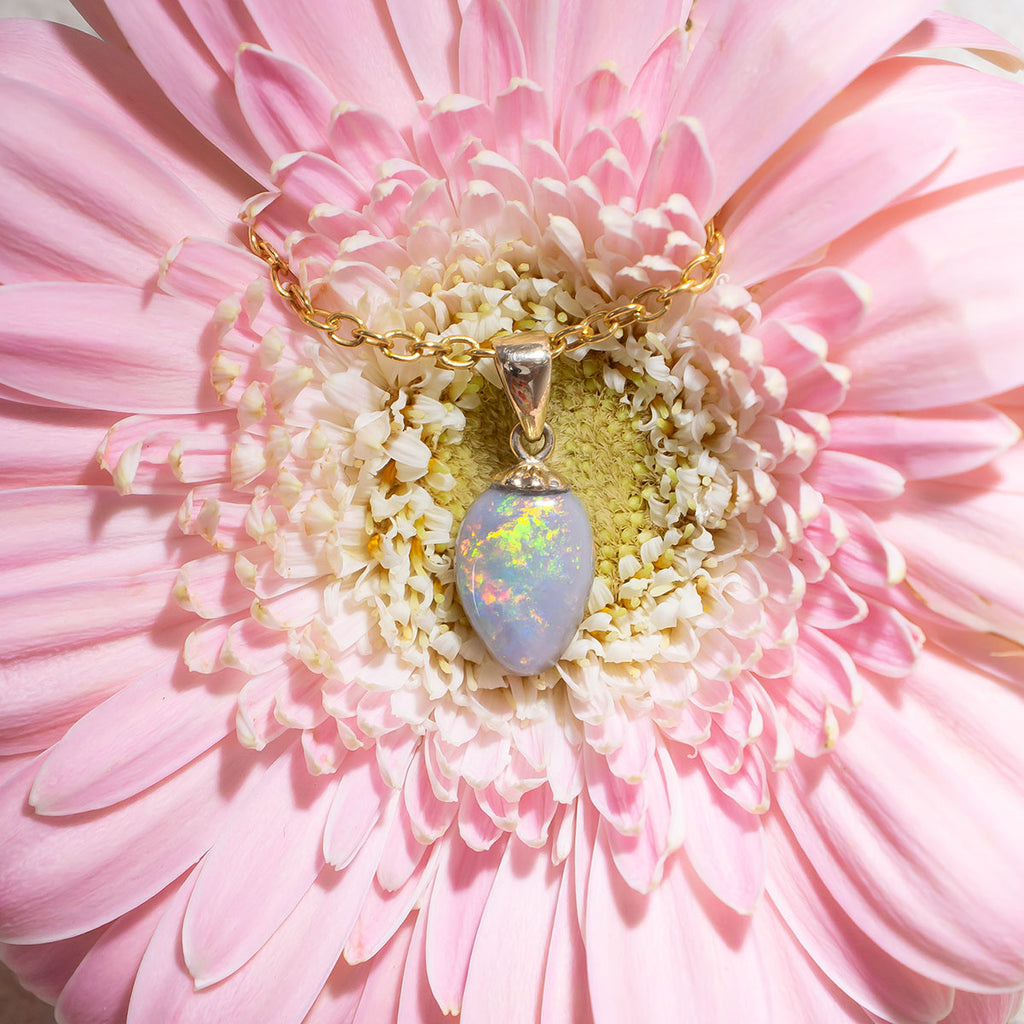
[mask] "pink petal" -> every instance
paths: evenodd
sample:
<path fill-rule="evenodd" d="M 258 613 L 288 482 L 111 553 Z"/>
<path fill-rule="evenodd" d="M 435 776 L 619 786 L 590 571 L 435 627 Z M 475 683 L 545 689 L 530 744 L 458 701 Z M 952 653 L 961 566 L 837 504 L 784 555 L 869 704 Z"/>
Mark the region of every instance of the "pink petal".
<path fill-rule="evenodd" d="M 63 988 L 57 1001 L 56 1012 L 59 1020 L 74 1021 L 78 1024 L 106 1024 L 113 1019 L 123 1019 L 127 1012 L 132 987 L 139 964 L 155 929 L 170 901 L 180 888 L 181 882 L 175 882 L 165 890 L 137 908 L 122 916 L 107 928 Z"/>
<path fill-rule="evenodd" d="M 831 445 L 840 450 L 869 456 L 892 466 L 908 479 L 925 479 L 958 474 L 982 466 L 1021 440 L 1021 431 L 1012 420 L 986 405 L 977 403 L 938 410 L 925 410 L 910 415 L 876 414 L 833 416 L 831 420 Z"/>
<path fill-rule="evenodd" d="M 56 400 L 69 400 L 85 408 L 172 413 L 217 408 L 219 402 L 209 378 L 209 361 L 213 354 L 204 339 L 211 312 L 198 306 L 162 295 L 146 295 L 134 289 L 117 285 L 65 284 L 15 285 L 0 291 L 0 379 L 12 386 Z M 77 338 L 71 349 L 63 341 L 71 331 Z"/>
<path fill-rule="evenodd" d="M 0 960 L 16 974 L 22 986 L 30 992 L 48 1002 L 54 1002 L 66 983 L 103 934 L 102 928 L 54 942 L 26 945 L 14 945 L 0 944 Z"/>
<path fill-rule="evenodd" d="M 621 79 L 615 72 L 607 68 L 600 68 L 585 78 L 572 89 L 561 112 L 558 137 L 562 151 L 566 152 L 578 142 L 589 129 L 596 127 L 609 128 L 619 117 L 626 100 L 626 91 Z"/>
<path fill-rule="evenodd" d="M 700 123 L 692 118 L 677 118 L 661 136 L 651 155 L 650 162 L 640 188 L 639 201 L 641 206 L 657 207 L 674 194 L 682 194 L 702 218 L 713 212 L 708 205 L 714 189 L 715 173 L 711 154 Z"/>
<path fill-rule="evenodd" d="M 115 418 L 113 414 L 92 411 L 60 410 L 0 401 L 0 434 L 5 439 L 0 454 L 0 474 L 6 487 L 13 489 L 78 484 L 110 486 L 110 477 L 95 465 L 95 454 L 98 445 Z"/>
<path fill-rule="evenodd" d="M 949 158 L 936 172 L 910 191 L 910 195 L 935 192 L 1001 171 L 1017 169 L 1024 160 L 1024 146 L 1013 130 L 1024 112 L 1024 99 L 1013 81 L 988 75 L 979 75 L 975 69 L 923 59 L 903 59 L 883 62 L 868 70 L 851 88 L 844 102 L 859 102 L 867 106 L 880 106 L 892 103 L 912 105 L 928 116 L 927 112 L 944 111 L 957 119 L 950 136 L 956 145 Z"/>
<path fill-rule="evenodd" d="M 629 108 L 639 112 L 648 137 L 656 137 L 664 128 L 668 112 L 672 107 L 682 70 L 686 63 L 688 44 L 686 33 L 681 27 L 675 27 L 662 40 L 640 68 L 630 88 L 629 95 Z"/>
<path fill-rule="evenodd" d="M 761 992 L 765 986 L 759 952 L 748 935 L 748 921 L 708 896 L 679 853 L 667 862 L 664 882 L 654 898 L 639 895 L 625 885 L 611 863 L 601 832 L 608 826 L 601 825 L 589 878 L 585 927 L 588 978 L 595 1024 L 618 1024 L 624 1020 L 657 1021 L 676 1019 L 681 1006 L 694 1021 L 742 1021 L 746 1024 L 765 1024 L 776 1019 L 762 998 L 750 999 L 750 992 Z M 703 936 L 699 942 L 692 941 L 697 927 Z"/>
<path fill-rule="evenodd" d="M 235 103 L 228 99 L 232 93 L 230 79 L 218 65 L 180 8 L 170 8 L 156 0 L 105 0 L 105 4 L 131 49 L 167 97 L 182 113 L 188 121 L 237 164 L 261 182 L 266 183 L 266 159 L 250 133 Z"/>
<path fill-rule="evenodd" d="M 301 1021 L 330 975 L 352 927 L 379 860 L 385 830 L 381 824 L 349 867 L 339 875 L 327 868 L 280 927 L 252 959 L 221 983 L 197 992 L 183 960 L 181 941 L 185 909 L 181 900 L 163 918 L 143 959 L 132 995 L 128 1024 L 150 1024 L 155 1020 L 173 1020 L 180 1024 L 202 1024 L 231 1020 Z M 268 985 L 268 979 L 287 977 L 287 984 Z"/>
<path fill-rule="evenodd" d="M 833 344 L 845 341 L 859 324 L 870 301 L 870 292 L 863 283 L 836 268 L 819 268 L 802 275 L 762 301 L 762 313 L 766 321 L 777 320 L 791 327 L 802 326 L 816 333 Z"/>
<path fill-rule="evenodd" d="M 740 808 L 712 783 L 700 764 L 686 763 L 686 756 L 674 750 L 673 754 L 679 773 L 685 825 L 685 852 L 694 869 L 704 883 L 723 903 L 740 913 L 752 913 L 761 895 L 765 869 L 760 817 Z"/>
<path fill-rule="evenodd" d="M 489 896 L 507 844 L 504 840 L 482 852 L 473 851 L 451 833 L 444 843 L 444 851 L 426 910 L 425 963 L 431 989 L 440 1008 L 445 1013 L 458 1014 L 461 1010 L 470 962 L 470 958 Z"/>
<path fill-rule="evenodd" d="M 204 988 L 231 975 L 262 947 L 311 887 L 324 865 L 322 846 L 323 827 L 334 792 L 333 779 L 309 775 L 298 747 L 293 744 L 267 771 L 243 799 L 236 799 L 215 843 L 203 860 L 184 920 L 182 938 L 185 960 L 198 988 Z"/>
<path fill-rule="evenodd" d="M 832 354 L 852 371 L 851 384 L 844 408 L 850 411 L 902 411 L 958 404 L 994 395 L 1024 383 L 1024 348 L 1018 344 L 1019 312 L 1015 303 L 1017 272 L 1013 257 L 1024 229 L 1024 185 L 1014 181 L 940 198 L 918 200 L 898 207 L 833 245 L 828 258 L 872 284 L 872 303 L 857 335 Z M 933 285 L 952 278 L 958 282 L 955 291 Z M 975 230 L 978 222 L 988 225 L 983 237 Z"/>
<path fill-rule="evenodd" d="M 0 596 L 0 617 L 15 628 L 9 636 L 0 638 L 0 662 L 15 662 L 22 657 L 32 658 L 40 648 L 50 645 L 55 649 L 70 648 L 114 641 L 149 629 L 158 615 L 165 612 L 174 579 L 173 569 L 134 577 L 98 580 L 22 595 Z M 172 620 L 180 621 L 181 612 L 174 608 L 170 613 Z"/>
<path fill-rule="evenodd" d="M 694 20 L 702 25 L 684 73 L 676 109 L 701 121 L 716 160 L 717 183 L 710 209 L 716 209 L 810 116 L 892 43 L 932 10 L 928 0 L 901 0 L 897 3 L 874 1 L 854 23 L 843 17 L 841 3 L 800 0 L 781 6 L 758 5 L 752 8 L 745 0 L 724 0 L 705 10 L 697 8 Z M 759 54 L 756 81 L 758 102 L 751 104 L 751 54 Z M 805 55 L 815 54 L 813 67 L 809 67 Z"/>
<path fill-rule="evenodd" d="M 154 159 L 112 128 L 71 102 L 15 80 L 0 79 L 0 102 L 8 112 L 0 149 L 0 228 L 19 239 L 19 245 L 6 247 L 0 262 L 0 271 L 6 284 L 42 279 L 131 283 L 140 287 L 152 278 L 158 260 L 174 241 L 191 230 L 215 235 L 221 227 L 200 200 Z M 118 167 L 117 175 L 109 174 L 108 167 Z M 82 153 L 92 154 L 89 160 L 80 159 Z"/>
<path fill-rule="evenodd" d="M 370 748 L 353 751 L 346 759 L 325 825 L 323 836 L 323 850 L 326 862 L 342 869 L 355 857 L 378 820 L 391 796 L 377 769 L 375 751 Z"/>
<path fill-rule="evenodd" d="M 812 962 L 807 953 L 784 923 L 772 902 L 767 899 L 752 919 L 753 937 L 764 957 L 767 988 L 764 996 L 780 1019 L 790 1024 L 820 1024 L 824 1021 L 834 1024 L 864 1024 L 869 1019 L 860 1005 L 846 995 Z M 914 1015 L 915 1024 L 922 1018 Z"/>
<path fill-rule="evenodd" d="M 56 94 L 89 112 L 162 165 L 212 210 L 221 223 L 235 218 L 240 199 L 256 190 L 256 183 L 213 147 L 178 112 L 134 59 L 118 46 L 49 21 L 10 19 L 0 22 L 0 64 L 4 75 Z M 117 35 L 116 30 L 110 35 L 102 33 L 105 41 Z"/>
<path fill-rule="evenodd" d="M 561 1024 L 568 1021 L 589 1021 L 593 1019 L 586 974 L 586 952 L 579 924 L 574 877 L 575 867 L 573 858 L 567 858 L 562 874 L 545 967 L 540 1019 L 540 1024 Z"/>
<path fill-rule="evenodd" d="M 222 68 L 230 74 L 233 68 L 235 57 L 240 45 L 245 42 L 259 44 L 264 42 L 249 12 L 241 4 L 210 4 L 202 0 L 180 0 L 180 5 L 206 47 L 210 51 Z"/>
<path fill-rule="evenodd" d="M 265 769 L 265 759 L 241 749 L 232 738 L 205 754 L 163 782 L 113 808 L 55 820 L 40 817 L 30 810 L 26 798 L 35 773 L 31 767 L 0 789 L 0 802 L 8 828 L 0 854 L 0 934 L 4 940 L 42 942 L 79 933 L 120 916 L 147 900 L 196 861 L 208 849 L 230 804 L 240 798 Z"/>
<path fill-rule="evenodd" d="M 428 6 L 388 0 L 388 10 L 400 47 L 408 62 L 420 94 L 427 100 L 433 102 L 454 91 L 458 76 L 458 40 L 461 17 L 458 0 L 448 0 Z"/>
<path fill-rule="evenodd" d="M 410 918 L 397 932 L 385 948 L 372 961 L 352 1024 L 378 1024 L 382 1021 L 396 1021 L 403 987 L 397 980 L 406 973 L 415 923 Z"/>
<path fill-rule="evenodd" d="M 778 273 L 830 242 L 895 200 L 940 166 L 954 148 L 957 123 L 953 115 L 942 109 L 922 111 L 920 104 L 891 102 L 886 101 L 824 126 L 808 139 L 803 132 L 765 172 L 756 175 L 730 204 L 723 226 L 728 242 L 730 276 L 739 283 L 750 284 Z"/>
<path fill-rule="evenodd" d="M 410 121 L 419 92 L 399 47 L 385 4 L 361 0 L 339 5 L 332 0 L 293 0 L 286 10 L 271 0 L 246 0 L 246 6 L 267 39 L 269 48 L 278 55 L 302 64 L 326 86 L 337 99 L 378 111 L 401 128 Z"/>
<path fill-rule="evenodd" d="M 947 13 L 936 11 L 925 19 L 893 47 L 891 54 L 915 53 L 924 50 L 954 47 L 966 49 L 983 56 L 1005 70 L 1012 72 L 1019 71 L 1024 63 L 1024 54 L 1006 39 L 975 22 Z"/>
<path fill-rule="evenodd" d="M 531 74 L 544 86 L 553 85 L 555 109 L 561 109 L 571 88 L 613 56 L 622 81 L 631 82 L 649 55 L 652 44 L 677 25 L 680 17 L 679 3 L 657 0 L 638 6 L 625 6 L 612 0 L 590 0 L 586 3 L 537 4 L 535 0 L 518 0 L 510 6 L 517 23 L 527 23 L 523 39 L 529 39 L 526 49 L 529 55 L 544 53 L 551 63 L 550 70 L 530 64 Z M 542 32 L 550 33 L 546 46 L 536 38 Z M 534 6 L 540 8 L 535 12 L 529 9 Z"/>
<path fill-rule="evenodd" d="M 1005 554 L 1024 549 L 1018 493 L 959 486 L 947 481 L 922 481 L 912 484 L 879 525 L 884 536 L 895 544 L 906 558 L 913 585 L 929 605 L 959 621 L 975 623 L 1020 641 L 1024 636 L 1024 589 L 1021 585 L 1020 566 Z"/>
<path fill-rule="evenodd" d="M 426 963 L 426 912 L 420 911 L 416 916 L 401 983 L 399 1010 L 395 1019 L 397 1024 L 449 1024 L 450 1018 L 444 1014 L 433 997 L 428 981 Z"/>
<path fill-rule="evenodd" d="M 1019 870 L 1019 838 L 1024 828 L 1018 781 L 1020 766 L 1019 734 L 1024 725 L 1024 710 L 1017 694 L 973 669 L 925 649 L 912 676 L 900 682 L 893 704 L 884 692 L 869 690 L 851 728 L 827 760 L 802 768 L 798 764 L 775 777 L 778 806 L 818 877 L 850 918 L 878 946 L 907 967 L 945 984 L 975 988 L 1018 987 L 1024 980 L 1024 939 L 1019 909 L 1024 899 L 1024 883 Z M 956 842 L 949 842 L 949 822 L 957 822 Z"/>
<path fill-rule="evenodd" d="M 388 161 L 411 156 L 408 147 L 398 132 L 386 119 L 371 111 L 355 107 L 344 107 L 336 111 L 329 129 L 328 140 L 332 151 L 339 165 L 354 176 L 361 185 L 369 189 L 380 177 L 380 166 Z"/>
<path fill-rule="evenodd" d="M 432 881 L 439 857 L 440 847 L 436 845 L 431 849 L 431 856 L 423 866 L 413 872 L 400 888 L 388 892 L 375 878 L 360 909 L 359 916 L 346 943 L 344 955 L 347 962 L 355 964 L 376 959 L 381 951 L 400 930 L 418 904 L 425 890 Z"/>
<path fill-rule="evenodd" d="M 561 871 L 553 867 L 546 852 L 532 850 L 513 839 L 507 845 L 493 882 L 475 939 L 466 982 L 462 1013 L 466 1020 L 483 1019 L 496 1013 L 510 1024 L 535 1022 L 539 1012 L 547 949 L 554 917 Z M 516 950 L 514 957 L 503 957 L 500 952 L 509 948 Z"/>
<path fill-rule="evenodd" d="M 49 815 L 76 814 L 105 807 L 132 796 L 162 780 L 217 743 L 233 729 L 236 699 L 243 678 L 232 671 L 198 679 L 178 660 L 169 673 L 166 668 L 142 675 L 75 723 L 44 758 L 29 796 L 37 813 Z"/>
<path fill-rule="evenodd" d="M 173 496 L 134 498 L 119 497 L 111 488 L 53 487 L 0 492 L 0 566 L 3 570 L 0 593 L 21 593 L 115 576 L 139 575 L 165 569 L 183 556 L 207 553 L 202 546 L 179 537 L 173 523 L 180 498 Z"/>
<path fill-rule="evenodd" d="M 73 722 L 138 676 L 163 666 L 170 671 L 175 658 L 172 652 L 179 649 L 191 623 L 186 616 L 149 632 L 133 633 L 101 643 L 80 639 L 62 647 L 43 645 L 32 656 L 6 663 L 0 676 L 0 695 L 5 709 L 0 728 L 0 751 L 4 754 L 45 749 L 58 740 Z"/>
<path fill-rule="evenodd" d="M 1021 1004 L 1021 997 L 1019 993 L 1009 993 L 985 995 L 968 992 L 957 992 L 955 999 L 953 1010 L 947 1017 L 943 1019 L 942 1024 L 1005 1024 L 1019 1011 Z"/>
<path fill-rule="evenodd" d="M 301 65 L 258 46 L 244 44 L 238 51 L 235 64 L 235 87 L 239 106 L 254 136 L 272 160 L 297 151 L 327 152 L 327 135 L 335 99 L 323 84 Z"/>
<path fill-rule="evenodd" d="M 502 0 L 472 0 L 464 10 L 458 48 L 459 56 L 459 92 L 491 103 L 498 93 L 506 89 L 514 79 L 526 77 L 526 63 L 523 48 L 516 25 Z"/>
<path fill-rule="evenodd" d="M 893 1020 L 940 1020 L 952 1007 L 953 992 L 949 988 L 912 971 L 869 939 L 848 917 L 841 905 L 816 875 L 780 815 L 772 814 L 765 819 L 765 849 L 769 870 L 768 894 L 799 942 L 823 971 L 845 992 L 867 1010 Z"/>
<path fill-rule="evenodd" d="M 829 449 L 819 453 L 805 479 L 825 495 L 850 501 L 885 501 L 899 496 L 904 490 L 905 480 L 897 470 L 872 458 Z"/>

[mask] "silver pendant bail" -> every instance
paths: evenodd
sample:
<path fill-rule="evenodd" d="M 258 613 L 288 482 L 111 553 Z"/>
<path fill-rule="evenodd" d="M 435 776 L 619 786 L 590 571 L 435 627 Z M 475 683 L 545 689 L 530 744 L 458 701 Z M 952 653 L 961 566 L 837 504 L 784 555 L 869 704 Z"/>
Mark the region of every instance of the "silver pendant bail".
<path fill-rule="evenodd" d="M 494 342 L 495 363 L 502 385 L 517 414 L 525 439 L 533 445 L 544 437 L 545 417 L 551 383 L 552 361 L 549 337 L 543 330 L 516 334 Z"/>

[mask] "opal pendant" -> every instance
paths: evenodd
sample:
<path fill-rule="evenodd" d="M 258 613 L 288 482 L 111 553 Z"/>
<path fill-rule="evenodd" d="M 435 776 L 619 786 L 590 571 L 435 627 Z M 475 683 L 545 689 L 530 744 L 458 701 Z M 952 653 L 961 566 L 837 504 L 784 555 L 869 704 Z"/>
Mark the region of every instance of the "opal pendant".
<path fill-rule="evenodd" d="M 494 658 L 517 676 L 542 672 L 556 663 L 575 635 L 583 618 L 594 575 L 593 538 L 583 504 L 544 462 L 553 448 L 553 435 L 544 418 L 551 380 L 551 353 L 547 335 L 540 331 L 511 336 L 495 344 L 495 358 L 502 384 L 520 420 L 511 435 L 511 448 L 519 460 L 509 471 L 499 474 L 468 510 L 456 542 L 455 565 L 457 588 L 468 618 Z"/>

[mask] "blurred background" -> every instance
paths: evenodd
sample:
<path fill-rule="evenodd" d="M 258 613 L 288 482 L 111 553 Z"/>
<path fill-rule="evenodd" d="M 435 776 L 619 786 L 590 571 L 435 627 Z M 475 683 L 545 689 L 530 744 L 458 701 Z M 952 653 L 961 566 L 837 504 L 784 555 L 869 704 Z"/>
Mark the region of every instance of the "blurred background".
<path fill-rule="evenodd" d="M 1024 50 L 1024 0 L 948 0 L 938 5 L 947 11 L 970 18 L 983 24 L 1011 40 Z M 0 964 L 0 1024 L 54 1024 L 53 1010 L 23 991 L 7 970 Z M 44 18 L 87 30 L 88 26 L 75 10 L 69 0 L 0 0 L 0 18 L 25 17 Z M 1016 1019 L 1015 1024 L 1024 1024 L 1024 1011 Z"/>

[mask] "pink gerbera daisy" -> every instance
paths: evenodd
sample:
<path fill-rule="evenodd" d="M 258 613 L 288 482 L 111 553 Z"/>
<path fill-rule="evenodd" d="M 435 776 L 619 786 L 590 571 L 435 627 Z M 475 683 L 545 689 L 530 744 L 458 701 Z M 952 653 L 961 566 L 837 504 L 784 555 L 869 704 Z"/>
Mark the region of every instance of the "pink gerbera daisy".
<path fill-rule="evenodd" d="M 0 345 L 3 664 L 0 747 L 0 936 L 4 960 L 70 1024 L 244 1022 L 586 1022 L 1004 1024 L 1024 983 L 1024 717 L 1020 644 L 1024 642 L 1024 299 L 1024 89 L 919 51 L 960 45 L 1017 66 L 1009 44 L 920 0 L 874 0 L 851 11 L 837 0 L 709 0 L 628 5 L 608 0 L 238 0 L 89 0 L 79 4 L 103 40 L 33 21 L 1 24 Z M 239 216 L 256 223 L 315 303 L 430 346 L 453 332 L 484 342 L 503 331 L 549 331 L 673 281 L 702 250 L 712 218 L 727 247 L 715 284 L 656 321 L 559 359 L 552 410 L 560 471 L 588 506 L 598 572 L 580 629 L 553 669 L 525 678 L 502 667 L 472 631 L 455 591 L 452 541 L 469 504 L 503 463 L 510 421 L 490 362 L 460 370 L 332 344 L 277 295 Z"/>

